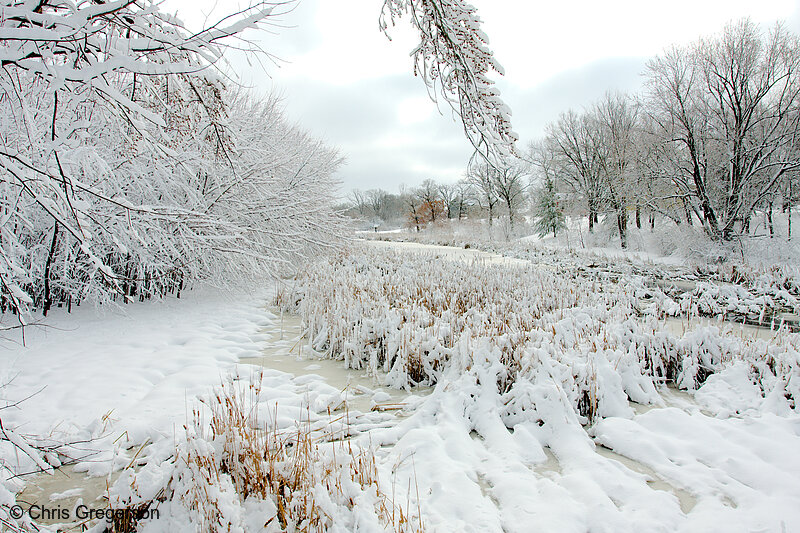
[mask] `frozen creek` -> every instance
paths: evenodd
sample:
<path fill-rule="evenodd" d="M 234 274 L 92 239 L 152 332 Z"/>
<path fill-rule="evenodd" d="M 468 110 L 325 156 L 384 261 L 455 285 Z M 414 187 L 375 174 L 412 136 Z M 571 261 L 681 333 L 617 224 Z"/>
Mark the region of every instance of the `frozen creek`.
<path fill-rule="evenodd" d="M 48 334 L 33 334 L 24 353 L 2 371 L 20 375 L 7 390 L 14 397 L 26 397 L 47 382 L 47 393 L 34 396 L 7 420 L 25 424 L 31 434 L 48 434 L 65 426 L 91 432 L 100 455 L 51 475 L 30 476 L 19 500 L 56 503 L 67 507 L 101 498 L 107 484 L 115 479 L 109 466 L 125 466 L 146 451 L 148 441 L 171 436 L 173 426 L 184 423 L 192 399 L 212 389 L 226 372 L 246 378 L 262 371 L 283 424 L 289 425 L 300 417 L 310 400 L 316 413 L 347 416 L 357 438 L 377 446 L 381 472 L 405 494 L 419 491 L 426 531 L 779 531 L 797 526 L 800 492 L 800 461 L 794 456 L 800 441 L 800 424 L 795 418 L 770 416 L 716 418 L 700 406 L 693 395 L 670 389 L 660 389 L 663 405 L 631 405 L 631 417 L 603 419 L 594 428 L 563 426 L 547 446 L 540 446 L 536 424 L 519 424 L 509 430 L 490 417 L 473 428 L 464 423 L 462 399 L 444 388 L 410 393 L 384 387 L 379 381 L 309 352 L 297 317 L 264 309 L 269 290 L 239 301 L 217 297 L 134 307 L 124 316 L 84 317 L 76 329 L 68 316 Z M 480 251 L 399 243 L 370 243 L 370 245 L 460 260 L 525 265 L 530 263 Z M 666 327 L 686 327 L 680 321 Z"/>
<path fill-rule="evenodd" d="M 324 401 L 316 404 L 316 415 L 346 418 L 345 424 L 354 435 L 376 428 L 392 426 L 397 418 L 406 417 L 431 389 L 419 386 L 410 392 L 382 386 L 376 378 L 359 371 L 345 368 L 342 362 L 317 356 L 311 352 L 303 335 L 301 320 L 298 316 L 267 308 L 264 312 L 271 320 L 259 329 L 257 337 L 262 346 L 261 351 L 238 358 L 231 370 L 241 378 L 247 379 L 260 373 L 283 376 L 293 386 L 292 395 L 296 398 L 305 398 L 310 394 L 319 397 L 321 391 Z M 51 474 L 42 473 L 27 477 L 25 487 L 16 497 L 23 506 L 63 507 L 73 509 L 81 503 L 94 507 L 104 507 L 106 490 L 119 476 L 118 471 L 102 476 L 87 476 L 85 464 L 78 467 L 67 466 L 57 469 Z M 59 527 L 63 525 L 57 520 L 42 517 L 38 523 Z M 140 446 L 128 450 L 138 456 L 149 441 Z M 277 399 L 276 404 L 285 403 Z"/>

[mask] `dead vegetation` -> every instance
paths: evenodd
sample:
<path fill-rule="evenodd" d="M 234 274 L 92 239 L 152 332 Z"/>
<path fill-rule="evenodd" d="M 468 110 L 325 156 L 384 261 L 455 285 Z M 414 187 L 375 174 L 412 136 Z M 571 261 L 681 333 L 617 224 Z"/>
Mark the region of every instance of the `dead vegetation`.
<path fill-rule="evenodd" d="M 143 471 L 131 476 L 129 496 L 115 501 L 116 508 L 139 509 L 170 501 L 186 510 L 196 531 L 211 532 L 250 530 L 242 521 L 242 510 L 258 508 L 263 531 L 321 532 L 330 530 L 333 526 L 346 527 L 345 521 L 371 523 L 381 530 L 402 532 L 423 531 L 419 509 L 397 503 L 384 490 L 373 450 L 342 439 L 334 432 L 312 431 L 310 423 L 301 423 L 291 431 L 279 430 L 276 424 L 259 416 L 260 380 L 245 384 L 228 381 L 193 411 L 193 422 L 185 427 L 185 438 L 177 445 L 169 466 L 172 471 L 167 484 L 151 500 L 130 496 L 149 492 L 142 486 Z M 109 530 L 122 533 L 136 530 L 137 524 L 115 522 Z"/>
<path fill-rule="evenodd" d="M 556 380 L 578 416 L 587 424 L 599 417 L 623 413 L 628 401 L 647 403 L 658 401 L 657 385 L 670 384 L 690 391 L 699 388 L 711 376 L 738 360 L 752 366 L 751 379 L 767 394 L 776 387 L 784 387 L 791 406 L 800 390 L 789 377 L 796 371 L 800 336 L 783 332 L 770 341 L 740 337 L 725 331 L 722 324 L 688 328 L 682 335 L 670 333 L 662 321 L 666 315 L 683 313 L 688 306 L 691 317 L 702 316 L 696 300 L 683 304 L 653 290 L 634 277 L 623 283 L 619 277 L 587 279 L 535 264 L 528 268 L 447 260 L 428 254 L 399 254 L 363 249 L 350 256 L 316 263 L 300 276 L 292 297 L 284 296 L 285 310 L 299 312 L 305 324 L 310 348 L 328 357 L 344 360 L 348 366 L 385 376 L 386 382 L 396 387 L 436 384 L 449 371 L 453 377 L 474 371 L 477 365 L 489 371 L 476 373 L 478 381 L 494 380 L 498 395 L 512 395 L 517 381 L 535 383 L 543 377 Z"/>

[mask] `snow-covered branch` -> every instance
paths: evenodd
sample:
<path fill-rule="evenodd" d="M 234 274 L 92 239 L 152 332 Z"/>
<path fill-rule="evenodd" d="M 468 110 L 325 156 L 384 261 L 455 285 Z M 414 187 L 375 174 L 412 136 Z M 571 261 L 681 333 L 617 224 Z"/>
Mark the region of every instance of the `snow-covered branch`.
<path fill-rule="evenodd" d="M 511 110 L 500 97 L 499 91 L 488 75 L 493 71 L 503 76 L 504 71 L 488 47 L 488 38 L 481 29 L 481 22 L 475 7 L 462 0 L 385 0 L 380 25 L 385 33 L 398 18 L 407 15 L 420 36 L 419 44 L 412 53 L 415 59 L 415 74 L 421 76 L 434 99 L 441 98 L 448 103 L 461 120 L 467 137 L 477 151 L 486 157 L 501 159 L 514 151 L 514 144 L 518 138 L 511 125 Z"/>

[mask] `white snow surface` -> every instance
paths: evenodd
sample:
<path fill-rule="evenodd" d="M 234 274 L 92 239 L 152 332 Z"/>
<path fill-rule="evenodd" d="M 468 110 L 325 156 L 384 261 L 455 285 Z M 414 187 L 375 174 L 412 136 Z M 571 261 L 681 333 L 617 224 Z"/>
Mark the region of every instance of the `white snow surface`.
<path fill-rule="evenodd" d="M 123 308 L 107 309 L 98 314 L 95 309 L 81 307 L 68 314 L 58 310 L 44 321 L 44 326 L 26 328 L 24 346 L 6 343 L 0 365 L 5 399 L 12 401 L 28 398 L 16 408 L 4 411 L 3 423 L 29 435 L 51 436 L 65 440 L 80 438 L 111 439 L 124 448 L 172 435 L 175 428 L 183 425 L 196 397 L 209 392 L 241 357 L 258 356 L 266 335 L 261 331 L 272 323 L 272 316 L 266 309 L 266 293 L 229 295 L 208 290 L 187 294 L 184 298 L 128 305 Z M 94 474 L 104 473 L 111 465 L 94 457 L 84 465 Z"/>
<path fill-rule="evenodd" d="M 355 442 L 375 449 L 383 485 L 421 511 L 425 531 L 661 532 L 674 531 L 800 531 L 800 418 L 783 397 L 762 396 L 743 365 L 734 364 L 711 376 L 699 390 L 687 393 L 664 388 L 637 391 L 644 406 L 617 397 L 607 397 L 608 413 L 591 426 L 583 426 L 545 365 L 538 368 L 539 377 L 515 391 L 513 406 L 492 384 L 496 377 L 487 357 L 487 366 L 444 371 L 432 393 L 409 403 L 418 406 L 407 418 L 369 412 L 358 418 Z M 267 310 L 270 289 L 229 293 L 207 290 L 190 292 L 184 298 L 130 305 L 98 314 L 82 307 L 71 314 L 55 311 L 40 328 L 27 329 L 25 346 L 5 341 L 0 358 L 4 402 L 29 398 L 17 406 L 1 411 L 3 425 L 17 434 L 60 441 L 91 440 L 84 448 L 96 451 L 76 468 L 99 477 L 127 465 L 143 443 L 154 488 L 165 471 L 157 467 L 173 447 L 199 396 L 205 395 L 231 374 L 246 379 L 259 375 L 255 366 L 238 364 L 242 360 L 263 359 L 264 413 L 276 412 L 279 426 L 288 428 L 301 420 L 309 405 L 319 413 L 342 396 L 338 386 L 326 382 L 317 365 L 296 365 L 298 377 L 272 368 L 264 353 L 279 344 L 290 347 L 291 340 L 277 340 L 281 319 Z M 145 524 L 145 531 L 168 531 L 191 526 L 174 502 L 165 502 L 166 518 Z M 257 530 L 259 520 L 274 510 L 247 500 L 241 507 L 243 530 Z M 34 468 L 33 460 L 15 451 L 8 441 L 0 441 L 0 457 L 20 473 Z M 341 530 L 373 531 L 376 524 L 340 515 Z M 8 505 L 21 484 L 13 478 L 0 487 L 0 504 Z M 366 391 L 376 403 L 394 398 L 375 381 Z M 600 368 L 600 379 L 619 379 L 625 369 Z M 452 260 L 475 259 L 475 252 L 460 250 L 449 254 Z M 705 329 L 694 333 L 701 344 Z M 527 416 L 521 398 L 531 406 Z"/>

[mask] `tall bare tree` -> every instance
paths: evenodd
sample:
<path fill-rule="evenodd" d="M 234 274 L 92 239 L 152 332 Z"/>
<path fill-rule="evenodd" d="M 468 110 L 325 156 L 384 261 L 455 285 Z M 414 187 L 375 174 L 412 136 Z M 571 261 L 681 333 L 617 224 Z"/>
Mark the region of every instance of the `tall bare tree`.
<path fill-rule="evenodd" d="M 689 47 L 672 49 L 648 63 L 648 109 L 657 134 L 667 146 L 662 151 L 672 163 L 662 171 L 674 182 L 677 194 L 687 199 L 692 210 L 701 220 L 708 234 L 715 238 L 729 240 L 738 232 L 746 230 L 751 213 L 780 183 L 782 177 L 800 167 L 800 156 L 796 149 L 800 124 L 800 44 L 797 37 L 778 24 L 765 36 L 757 25 L 747 19 L 727 26 L 721 35 L 700 41 Z"/>
<path fill-rule="evenodd" d="M 636 203 L 637 213 L 637 226 L 641 226 L 638 217 L 639 204 L 636 198 L 638 177 L 635 171 L 639 106 L 627 95 L 609 92 L 593 107 L 592 118 L 598 123 L 598 127 L 592 128 L 595 149 L 604 182 L 607 200 L 615 214 L 622 248 L 627 248 L 627 233 L 628 209 L 631 203 Z"/>
<path fill-rule="evenodd" d="M 365 192 L 365 198 L 371 215 L 374 220 L 384 219 L 386 215 L 385 211 L 387 206 L 388 194 L 385 190 L 379 189 L 371 189 Z"/>
<path fill-rule="evenodd" d="M 517 215 L 525 202 L 525 195 L 528 183 L 528 171 L 520 160 L 512 163 L 506 163 L 496 168 L 491 173 L 493 181 L 493 188 L 498 199 L 506 208 L 508 214 L 510 227 L 513 234 Z"/>
<path fill-rule="evenodd" d="M 458 220 L 461 220 L 467 216 L 467 209 L 472 204 L 474 196 L 474 189 L 467 178 L 463 178 L 454 184 L 454 202 L 457 213 Z"/>
<path fill-rule="evenodd" d="M 558 174 L 573 194 L 582 199 L 588 210 L 589 231 L 593 231 L 595 225 L 598 221 L 598 215 L 603 203 L 606 191 L 603 169 L 602 154 L 598 149 L 600 135 L 600 123 L 587 113 L 579 114 L 572 110 L 561 114 L 558 120 L 548 126 L 545 141 L 546 149 L 554 155 L 553 163 L 559 167 Z"/>
<path fill-rule="evenodd" d="M 359 189 L 352 189 L 348 194 L 348 200 L 352 206 L 358 213 L 362 218 L 368 214 L 368 201 L 365 192 Z"/>
<path fill-rule="evenodd" d="M 453 219 L 455 210 L 457 206 L 456 202 L 458 194 L 458 188 L 456 183 L 444 183 L 439 185 L 439 193 L 446 210 L 446 215 L 448 219 Z"/>
<path fill-rule="evenodd" d="M 495 207 L 500 200 L 495 187 L 495 182 L 494 175 L 497 171 L 496 167 L 485 162 L 479 162 L 471 167 L 467 174 L 467 179 L 470 184 L 475 190 L 475 197 L 480 207 L 487 210 L 488 218 L 488 224 L 491 228 L 493 222 Z"/>

